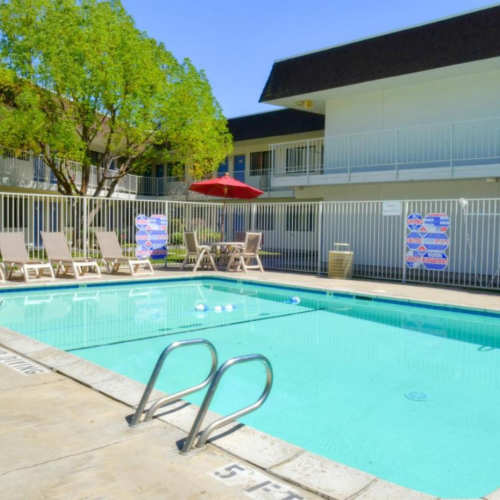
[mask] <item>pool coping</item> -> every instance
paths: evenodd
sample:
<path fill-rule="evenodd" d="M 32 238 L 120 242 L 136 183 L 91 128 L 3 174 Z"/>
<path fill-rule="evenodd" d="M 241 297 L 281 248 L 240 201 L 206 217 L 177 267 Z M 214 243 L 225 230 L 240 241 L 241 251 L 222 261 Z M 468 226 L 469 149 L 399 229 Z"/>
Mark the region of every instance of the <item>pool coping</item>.
<path fill-rule="evenodd" d="M 254 465 L 270 474 L 330 500 L 438 500 L 438 497 L 409 489 L 382 479 L 368 473 L 312 453 L 302 448 L 243 424 L 234 422 L 222 428 L 209 440 L 210 444 Z M 0 346 L 49 369 L 74 380 L 91 389 L 135 409 L 145 388 L 144 384 L 83 359 L 77 356 L 4 327 L 0 325 Z M 342 292 L 321 289 L 317 287 L 289 284 L 272 284 L 245 277 L 244 279 L 203 274 L 198 276 L 154 277 L 149 279 L 125 280 L 103 280 L 96 282 L 62 284 L 54 286 L 45 282 L 38 285 L 17 286 L 13 289 L 2 287 L 0 292 L 33 291 L 47 288 L 56 289 L 78 289 L 109 285 L 125 285 L 163 281 L 215 280 L 236 283 L 258 284 L 267 287 L 290 289 L 299 289 L 328 296 L 335 294 L 341 296 L 377 296 L 377 294 Z M 155 418 L 188 434 L 199 407 L 181 400 L 166 407 Z M 401 303 L 414 302 L 423 307 L 438 304 L 440 309 L 447 304 L 433 302 L 429 303 L 412 299 L 395 299 L 391 297 L 385 301 Z M 500 500 L 500 488 L 481 498 L 485 500 Z M 470 310 L 474 312 L 493 312 L 473 307 L 449 307 L 453 310 Z M 222 416 L 209 411 L 204 422 L 208 424 Z M 151 402 L 166 394 L 160 391 L 153 391 Z"/>

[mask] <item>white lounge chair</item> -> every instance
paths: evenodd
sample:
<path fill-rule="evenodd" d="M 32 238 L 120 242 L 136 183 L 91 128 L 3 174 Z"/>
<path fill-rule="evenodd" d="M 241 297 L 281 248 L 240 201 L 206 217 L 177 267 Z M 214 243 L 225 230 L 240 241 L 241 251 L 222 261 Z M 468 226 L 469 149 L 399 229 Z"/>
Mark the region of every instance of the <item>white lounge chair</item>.
<path fill-rule="evenodd" d="M 226 271 L 230 271 L 233 266 L 236 271 L 239 271 L 242 267 L 246 274 L 249 269 L 259 269 L 262 273 L 264 270 L 259 255 L 259 251 L 262 237 L 262 233 L 253 233 L 247 232 L 245 236 L 245 243 L 241 246 L 235 246 L 229 255 L 229 260 Z M 250 265 L 253 258 L 257 263 L 254 265 Z"/>
<path fill-rule="evenodd" d="M 197 271 L 199 266 L 207 267 L 208 263 L 216 271 L 217 269 L 209 246 L 205 245 L 199 245 L 196 234 L 196 232 L 184 232 L 184 240 L 186 248 L 186 256 L 182 264 L 181 269 L 183 271 L 188 264 L 191 258 L 195 256 L 196 260 L 194 265 L 193 272 Z"/>
<path fill-rule="evenodd" d="M 154 271 L 150 261 L 147 259 L 134 259 L 124 256 L 116 234 L 115 232 L 95 232 L 102 256 L 102 260 L 107 268 L 108 274 L 117 273 L 121 265 L 127 265 L 132 276 L 137 276 L 143 274 L 154 274 Z M 138 270 L 143 265 L 145 273 L 138 274 Z"/>
<path fill-rule="evenodd" d="M 47 255 L 51 264 L 57 265 L 56 276 L 58 276 L 61 269 L 65 275 L 72 269 L 77 280 L 83 278 L 90 269 L 94 269 L 98 277 L 102 276 L 98 264 L 95 260 L 88 258 L 72 258 L 66 238 L 62 232 L 41 232 L 42 238 Z M 85 276 L 89 278 L 93 276 Z"/>
<path fill-rule="evenodd" d="M 8 279 L 11 279 L 13 272 L 17 268 L 24 277 L 25 282 L 30 282 L 34 280 L 48 280 L 52 281 L 55 279 L 53 269 L 51 264 L 42 260 L 34 259 L 30 258 L 25 245 L 24 236 L 22 232 L 5 232 L 0 234 L 0 252 L 2 256 L 4 269 Z M 0 280 L 5 281 L 5 276 L 0 266 Z M 48 276 L 44 278 L 43 275 L 45 270 L 48 271 Z M 30 273 L 34 274 L 34 278 Z"/>

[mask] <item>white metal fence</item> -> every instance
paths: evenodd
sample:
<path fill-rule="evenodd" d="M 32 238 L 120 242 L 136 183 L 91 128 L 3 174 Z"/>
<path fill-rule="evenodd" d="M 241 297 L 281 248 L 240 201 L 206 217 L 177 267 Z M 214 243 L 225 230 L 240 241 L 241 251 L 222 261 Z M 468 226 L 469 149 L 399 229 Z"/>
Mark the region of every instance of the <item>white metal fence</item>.
<path fill-rule="evenodd" d="M 262 260 L 266 269 L 324 274 L 328 267 L 328 255 L 335 243 L 347 243 L 354 255 L 354 277 L 473 287 L 485 289 L 500 289 L 500 199 L 454 200 L 423 200 L 396 202 L 391 208 L 381 201 L 357 202 L 249 203 L 224 204 L 154 200 L 129 200 L 94 198 L 76 198 L 60 196 L 13 193 L 0 193 L 0 232 L 23 231 L 28 248 L 34 257 L 43 258 L 44 252 L 41 231 L 63 231 L 75 256 L 99 257 L 94 232 L 101 230 L 117 231 L 125 253 L 132 255 L 135 251 L 135 219 L 138 214 L 165 214 L 169 222 L 169 253 L 167 261 L 169 266 L 177 266 L 184 259 L 183 232 L 189 230 L 197 230 L 200 242 L 219 241 L 222 236 L 221 225 L 224 219 L 224 240 L 232 241 L 238 233 L 252 230 L 263 233 Z"/>

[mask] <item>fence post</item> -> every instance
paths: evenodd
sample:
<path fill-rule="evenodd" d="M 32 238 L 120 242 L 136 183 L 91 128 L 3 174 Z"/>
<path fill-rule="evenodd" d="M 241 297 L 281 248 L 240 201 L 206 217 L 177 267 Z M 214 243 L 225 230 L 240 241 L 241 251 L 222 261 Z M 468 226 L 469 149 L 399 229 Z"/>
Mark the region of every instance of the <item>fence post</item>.
<path fill-rule="evenodd" d="M 406 236 L 407 230 L 406 225 L 408 214 L 408 203 L 406 200 L 404 204 L 403 219 L 403 229 L 402 234 L 403 238 L 402 267 L 402 283 L 406 283 L 406 275 L 407 271 L 406 260 L 406 254 L 407 250 L 406 243 Z"/>
<path fill-rule="evenodd" d="M 87 204 L 87 200 L 86 196 L 83 196 L 83 254 L 84 258 L 87 258 L 88 254 L 87 255 L 88 235 L 88 223 Z"/>
<path fill-rule="evenodd" d="M 166 241 L 167 254 L 165 258 L 165 268 L 169 267 L 168 266 L 168 246 L 169 242 L 168 238 L 169 232 L 169 204 L 168 200 L 165 200 L 165 215 L 167 222 L 167 226 L 166 230 L 167 234 L 167 243 Z"/>
<path fill-rule="evenodd" d="M 256 212 L 257 208 L 255 203 L 251 203 L 251 213 L 250 226 L 250 230 L 251 232 L 255 232 L 256 226 Z"/>
<path fill-rule="evenodd" d="M 322 253 L 322 239 L 323 217 L 323 203 L 321 200 L 318 204 L 318 208 L 317 221 L 318 219 L 317 228 L 317 243 L 318 251 L 317 270 L 317 274 L 320 275 L 321 271 L 322 259 L 321 261 Z"/>

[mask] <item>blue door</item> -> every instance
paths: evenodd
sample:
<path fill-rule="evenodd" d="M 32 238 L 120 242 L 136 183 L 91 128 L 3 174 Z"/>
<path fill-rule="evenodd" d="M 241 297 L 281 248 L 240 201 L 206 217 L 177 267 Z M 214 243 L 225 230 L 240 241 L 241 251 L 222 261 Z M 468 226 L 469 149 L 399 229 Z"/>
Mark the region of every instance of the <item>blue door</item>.
<path fill-rule="evenodd" d="M 225 175 L 225 173 L 228 173 L 229 161 L 228 157 L 225 158 L 225 159 L 220 165 L 218 169 L 218 173 L 217 177 L 221 177 Z"/>
<path fill-rule="evenodd" d="M 234 157 L 234 178 L 242 182 L 246 181 L 245 180 L 245 162 L 246 158 L 245 155 L 239 155 Z"/>

